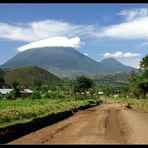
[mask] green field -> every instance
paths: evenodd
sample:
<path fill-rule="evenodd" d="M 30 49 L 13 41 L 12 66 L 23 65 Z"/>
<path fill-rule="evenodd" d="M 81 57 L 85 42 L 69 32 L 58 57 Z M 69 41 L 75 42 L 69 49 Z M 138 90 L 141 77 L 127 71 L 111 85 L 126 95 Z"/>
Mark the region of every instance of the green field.
<path fill-rule="evenodd" d="M 44 99 L 38 99 L 24 98 L 26 99 L 19 98 L 15 100 L 6 100 L 5 98 L 1 98 L 0 101 L 0 128 L 19 123 L 24 123 L 32 120 L 36 118 L 38 118 L 49 115 L 53 113 L 57 113 L 67 111 L 75 108 L 79 108 L 81 106 L 85 106 L 96 102 L 96 100 L 95 99 L 91 99 L 79 100 L 72 97 L 61 99 L 48 99 L 50 98 Z"/>

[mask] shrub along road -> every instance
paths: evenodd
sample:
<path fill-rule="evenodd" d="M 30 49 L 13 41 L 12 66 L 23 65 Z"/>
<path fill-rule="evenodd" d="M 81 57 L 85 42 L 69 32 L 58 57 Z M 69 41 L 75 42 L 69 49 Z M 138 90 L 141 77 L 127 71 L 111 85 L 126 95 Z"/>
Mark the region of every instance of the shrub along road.
<path fill-rule="evenodd" d="M 147 144 L 148 142 L 148 114 L 144 113 L 137 112 L 131 109 L 126 108 L 124 105 L 116 103 L 107 103 L 109 104 L 104 104 L 84 110 L 85 111 L 79 111 L 69 118 L 52 125 L 31 133 L 13 141 L 7 144 Z"/>

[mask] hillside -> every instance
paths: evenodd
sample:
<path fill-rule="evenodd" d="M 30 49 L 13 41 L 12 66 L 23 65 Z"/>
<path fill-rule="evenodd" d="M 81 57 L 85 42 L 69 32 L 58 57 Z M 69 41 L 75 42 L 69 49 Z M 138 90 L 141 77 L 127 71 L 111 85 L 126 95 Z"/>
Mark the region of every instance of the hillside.
<path fill-rule="evenodd" d="M 42 84 L 49 84 L 58 83 L 62 81 L 57 77 L 45 70 L 35 66 L 27 66 L 29 67 L 25 66 L 27 67 L 22 67 L 14 69 L 11 69 L 5 70 L 4 78 L 6 83 L 10 84 L 15 80 L 20 83 L 23 84 L 31 84 L 34 80 L 38 80 L 42 82 Z"/>
<path fill-rule="evenodd" d="M 107 58 L 103 60 L 100 62 L 100 63 L 108 68 L 109 71 L 120 72 L 129 72 L 135 69 L 129 66 L 124 65 L 115 59 L 113 58 Z"/>
<path fill-rule="evenodd" d="M 99 64 L 95 61 L 80 53 L 74 49 L 73 48 L 63 47 L 46 47 L 42 48 L 37 48 L 25 51 L 18 54 L 14 57 L 5 63 L 2 67 L 7 68 L 9 67 L 14 68 L 22 66 L 33 66 L 35 65 L 45 69 L 49 71 L 58 76 L 63 77 L 70 77 L 84 74 L 85 75 L 90 75 L 95 73 L 96 75 L 99 71 L 105 71 L 105 68 Z"/>
<path fill-rule="evenodd" d="M 109 74 L 121 71 L 126 72 L 130 72 L 133 68 L 124 65 L 115 60 L 114 64 L 110 64 L 110 60 L 106 59 L 104 61 L 100 62 L 93 60 L 87 56 L 84 55 L 73 48 L 67 47 L 43 47 L 41 48 L 35 48 L 24 51 L 17 54 L 16 56 L 9 60 L 0 67 L 5 68 L 14 68 L 24 66 L 37 66 L 42 68 L 52 73 L 57 76 L 62 78 L 65 77 L 70 77 L 70 78 L 82 75 L 92 76 L 96 75 Z"/>
<path fill-rule="evenodd" d="M 99 78 L 96 78 L 97 82 L 101 84 L 106 84 L 104 83 L 113 84 L 128 84 L 129 82 L 130 74 L 128 73 L 123 72 L 120 72 L 112 74 Z"/>

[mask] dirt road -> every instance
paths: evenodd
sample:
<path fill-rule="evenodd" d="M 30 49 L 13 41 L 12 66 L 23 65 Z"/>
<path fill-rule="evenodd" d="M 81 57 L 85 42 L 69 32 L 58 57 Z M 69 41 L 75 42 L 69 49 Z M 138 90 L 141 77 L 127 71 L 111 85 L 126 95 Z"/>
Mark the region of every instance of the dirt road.
<path fill-rule="evenodd" d="M 104 104 L 88 109 L 84 111 L 79 111 L 69 118 L 47 127 L 41 129 L 37 131 L 24 136 L 7 144 L 148 144 L 148 114 L 142 113 L 138 113 L 130 109 L 128 109 L 122 105 L 113 103 L 114 104 Z"/>

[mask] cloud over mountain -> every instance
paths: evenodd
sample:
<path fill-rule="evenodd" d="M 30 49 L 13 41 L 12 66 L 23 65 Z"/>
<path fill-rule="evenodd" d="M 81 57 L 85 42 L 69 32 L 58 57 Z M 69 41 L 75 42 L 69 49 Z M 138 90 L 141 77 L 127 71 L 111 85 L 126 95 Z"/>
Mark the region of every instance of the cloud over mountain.
<path fill-rule="evenodd" d="M 77 48 L 82 44 L 83 44 L 80 40 L 80 38 L 78 37 L 71 38 L 63 37 L 52 37 L 54 38 L 49 38 L 42 40 L 36 41 L 26 45 L 22 46 L 16 49 L 19 51 L 23 51 L 34 48 L 47 47 L 73 47 Z"/>

